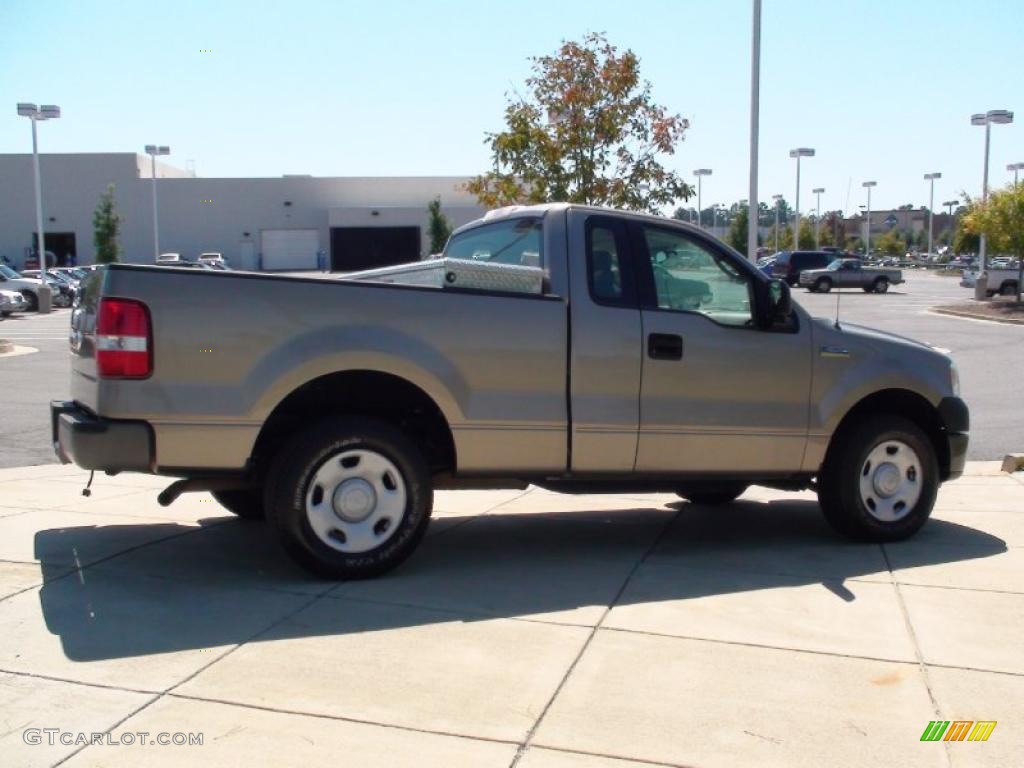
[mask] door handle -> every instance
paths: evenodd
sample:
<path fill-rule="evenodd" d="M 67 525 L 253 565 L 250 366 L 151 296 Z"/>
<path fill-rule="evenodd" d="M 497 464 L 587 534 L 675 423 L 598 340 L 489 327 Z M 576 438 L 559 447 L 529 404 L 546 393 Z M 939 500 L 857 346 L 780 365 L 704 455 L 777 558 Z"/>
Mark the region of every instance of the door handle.
<path fill-rule="evenodd" d="M 653 359 L 674 360 L 681 360 L 683 356 L 683 340 L 681 336 L 673 334 L 663 334 L 653 333 L 648 336 L 648 356 Z"/>

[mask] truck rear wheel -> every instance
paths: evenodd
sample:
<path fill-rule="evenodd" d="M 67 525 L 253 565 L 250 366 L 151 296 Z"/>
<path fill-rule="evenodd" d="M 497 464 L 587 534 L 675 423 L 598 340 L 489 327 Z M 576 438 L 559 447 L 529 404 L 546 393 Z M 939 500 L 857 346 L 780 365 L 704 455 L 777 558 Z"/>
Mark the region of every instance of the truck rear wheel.
<path fill-rule="evenodd" d="M 238 489 L 232 490 L 213 491 L 212 496 L 220 505 L 240 518 L 248 520 L 263 520 L 265 516 L 262 489 Z"/>
<path fill-rule="evenodd" d="M 735 500 L 747 489 L 748 485 L 743 483 L 723 483 L 721 484 L 699 485 L 684 486 L 677 489 L 676 494 L 695 504 L 710 505 L 719 505 L 729 503 Z"/>
<path fill-rule="evenodd" d="M 852 539 L 881 542 L 901 540 L 912 535 L 926 522 L 933 508 L 939 483 L 938 462 L 933 445 L 921 429 L 911 421 L 896 415 L 877 415 L 868 418 L 837 436 L 838 443 L 831 447 L 818 480 L 818 496 L 825 518 L 835 530 Z"/>
<path fill-rule="evenodd" d="M 873 288 L 874 292 L 879 293 L 887 293 L 889 286 L 889 280 L 884 277 L 879 277 L 874 281 Z"/>
<path fill-rule="evenodd" d="M 354 417 L 333 419 L 297 435 L 282 448 L 272 465 L 265 494 L 269 522 L 275 529 L 285 549 L 301 565 L 320 577 L 336 579 L 359 579 L 379 575 L 397 566 L 413 552 L 426 531 L 432 509 L 433 497 L 429 467 L 419 448 L 403 433 L 386 422 Z"/>

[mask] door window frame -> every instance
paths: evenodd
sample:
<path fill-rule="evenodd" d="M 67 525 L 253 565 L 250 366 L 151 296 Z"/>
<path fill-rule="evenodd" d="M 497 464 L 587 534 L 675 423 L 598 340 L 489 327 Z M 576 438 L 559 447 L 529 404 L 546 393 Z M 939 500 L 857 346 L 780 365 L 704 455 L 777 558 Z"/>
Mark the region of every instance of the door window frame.
<path fill-rule="evenodd" d="M 654 222 L 630 222 L 630 239 L 634 256 L 634 270 L 637 276 L 638 294 L 641 308 L 645 310 L 693 315 L 701 317 L 723 328 L 742 330 L 760 330 L 757 321 L 757 305 L 767 297 L 767 282 L 755 267 L 744 259 L 738 258 L 706 236 L 683 228 Z M 651 258 L 644 231 L 647 227 L 669 233 L 689 240 L 720 259 L 726 261 L 750 281 L 751 311 L 751 325 L 733 325 L 719 322 L 709 315 L 696 310 L 667 308 L 659 306 Z"/>
<path fill-rule="evenodd" d="M 619 218 L 599 215 L 588 216 L 584 224 L 585 238 L 585 279 L 590 299 L 595 304 L 602 306 L 636 309 L 640 307 L 637 286 L 637 281 L 634 274 L 635 264 L 634 250 L 627 222 Z M 592 278 L 593 270 L 592 231 L 599 227 L 611 230 L 614 236 L 618 259 L 621 293 L 620 298 L 612 299 L 597 296 L 594 292 Z"/>

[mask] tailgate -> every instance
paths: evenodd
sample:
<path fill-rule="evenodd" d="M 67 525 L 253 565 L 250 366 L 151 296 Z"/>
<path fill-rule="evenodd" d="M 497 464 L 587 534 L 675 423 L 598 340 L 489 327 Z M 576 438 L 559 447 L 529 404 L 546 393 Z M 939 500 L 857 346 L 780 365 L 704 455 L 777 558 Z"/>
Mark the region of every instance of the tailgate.
<path fill-rule="evenodd" d="M 71 393 L 73 400 L 94 412 L 97 410 L 98 385 L 95 355 L 95 330 L 98 305 L 107 273 L 106 268 L 100 267 L 88 275 L 81 283 L 81 287 L 72 312 L 69 339 L 71 358 Z"/>

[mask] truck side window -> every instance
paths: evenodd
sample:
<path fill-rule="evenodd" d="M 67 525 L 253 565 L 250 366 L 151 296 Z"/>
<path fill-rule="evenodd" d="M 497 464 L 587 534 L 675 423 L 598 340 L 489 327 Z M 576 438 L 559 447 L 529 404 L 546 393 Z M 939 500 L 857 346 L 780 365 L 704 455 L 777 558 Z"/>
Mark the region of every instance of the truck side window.
<path fill-rule="evenodd" d="M 723 325 L 738 326 L 753 326 L 752 280 L 723 257 L 677 231 L 644 225 L 643 232 L 653 276 L 657 306 L 661 309 L 698 312 Z"/>
<path fill-rule="evenodd" d="M 505 219 L 475 227 L 452 236 L 445 249 L 444 256 L 450 258 L 535 267 L 543 267 L 542 240 L 542 220 L 535 217 Z"/>
<path fill-rule="evenodd" d="M 600 301 L 615 302 L 623 297 L 621 262 L 616 244 L 614 231 L 607 227 L 598 225 L 591 228 L 588 241 L 588 266 L 590 286 L 593 297 Z"/>

